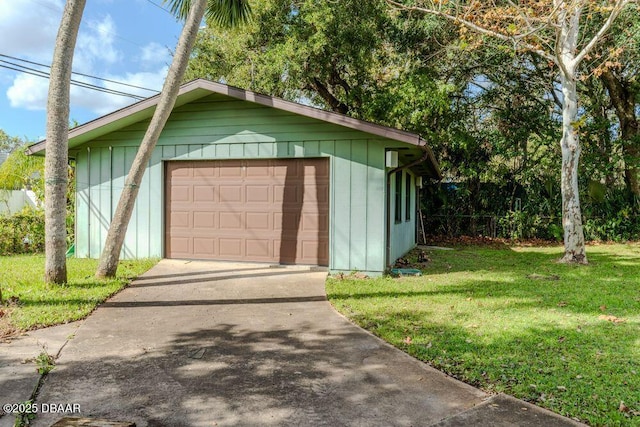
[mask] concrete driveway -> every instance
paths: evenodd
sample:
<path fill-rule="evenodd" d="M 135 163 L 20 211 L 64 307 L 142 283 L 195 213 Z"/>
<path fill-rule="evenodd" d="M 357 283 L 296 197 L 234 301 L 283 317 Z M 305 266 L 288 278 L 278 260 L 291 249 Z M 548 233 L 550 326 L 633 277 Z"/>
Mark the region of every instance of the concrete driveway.
<path fill-rule="evenodd" d="M 298 268 L 271 268 L 267 265 L 163 260 L 128 288 L 104 304 L 78 327 L 61 352 L 54 371 L 46 378 L 38 398 L 40 403 L 79 404 L 80 413 L 39 414 L 35 426 L 48 426 L 65 415 L 132 421 L 139 426 L 226 426 L 230 425 L 265 426 L 377 426 L 463 425 L 485 423 L 489 419 L 493 425 L 569 425 L 574 423 L 527 404 L 502 396 L 491 398 L 479 390 L 454 380 L 393 348 L 354 325 L 335 312 L 325 298 L 324 283 L 327 273 Z"/>

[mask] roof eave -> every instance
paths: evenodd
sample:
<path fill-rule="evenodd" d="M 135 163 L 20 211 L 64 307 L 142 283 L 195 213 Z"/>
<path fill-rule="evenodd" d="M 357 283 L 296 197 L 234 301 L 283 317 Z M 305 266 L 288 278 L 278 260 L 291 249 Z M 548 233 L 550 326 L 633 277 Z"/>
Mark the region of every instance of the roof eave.
<path fill-rule="evenodd" d="M 297 103 L 202 79 L 197 79 L 182 85 L 175 106 L 179 106 L 213 93 L 224 95 L 237 99 L 259 104 L 342 126 L 374 135 L 425 148 L 429 151 L 429 159 L 436 174 L 441 177 L 439 167 L 431 149 L 419 135 L 412 133 L 353 118 L 340 114 Z M 70 149 L 85 142 L 128 125 L 151 117 L 159 100 L 160 94 L 151 97 L 86 123 L 70 130 L 68 136 Z M 42 140 L 30 146 L 26 152 L 30 155 L 43 155 L 46 148 L 46 140 Z"/>

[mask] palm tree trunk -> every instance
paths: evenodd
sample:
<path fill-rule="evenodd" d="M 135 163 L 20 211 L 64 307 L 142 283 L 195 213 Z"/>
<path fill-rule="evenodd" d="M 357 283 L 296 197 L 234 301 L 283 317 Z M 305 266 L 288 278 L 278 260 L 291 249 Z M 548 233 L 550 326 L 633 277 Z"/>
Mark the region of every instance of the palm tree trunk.
<path fill-rule="evenodd" d="M 46 151 L 45 164 L 45 282 L 59 284 L 67 282 L 66 257 L 66 193 L 68 181 L 68 144 L 70 89 L 70 84 L 73 56 L 80 24 L 85 5 L 85 0 L 67 0 L 55 44 L 50 77 L 47 107 Z"/>
<path fill-rule="evenodd" d="M 207 0 L 197 0 L 193 1 L 174 54 L 174 58 L 165 81 L 158 104 L 135 158 L 127 178 L 106 238 L 105 246 L 101 255 L 98 268 L 96 272 L 96 278 L 115 277 L 128 225 L 131 217 L 141 181 L 154 148 L 175 104 L 179 90 L 197 34 L 207 6 Z"/>

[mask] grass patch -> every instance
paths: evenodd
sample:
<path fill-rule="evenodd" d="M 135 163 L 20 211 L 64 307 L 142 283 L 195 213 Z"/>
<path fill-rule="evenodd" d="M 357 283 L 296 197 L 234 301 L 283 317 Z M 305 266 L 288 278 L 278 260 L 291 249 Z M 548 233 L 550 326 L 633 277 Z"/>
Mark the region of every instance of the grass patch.
<path fill-rule="evenodd" d="M 69 282 L 64 285 L 45 285 L 44 280 L 44 255 L 23 255 L 14 256 L 0 257 L 0 286 L 5 305 L 0 305 L 0 337 L 23 331 L 64 323 L 84 318 L 94 310 L 96 306 L 123 288 L 134 278 L 151 268 L 158 260 L 149 260 L 121 261 L 116 279 L 110 280 L 98 280 L 94 276 L 98 260 L 71 258 L 67 263 Z"/>
<path fill-rule="evenodd" d="M 501 248 L 467 247 L 449 251 L 430 251 L 421 277 L 359 279 L 349 276 L 328 279 L 327 286 L 328 297 L 337 310 L 398 348 L 461 380 L 490 392 L 504 392 L 572 418 L 594 425 L 640 425 L 640 244 L 595 246 L 588 249 L 589 266 L 575 266 L 556 263 L 562 254 L 562 248 L 505 247 Z"/>

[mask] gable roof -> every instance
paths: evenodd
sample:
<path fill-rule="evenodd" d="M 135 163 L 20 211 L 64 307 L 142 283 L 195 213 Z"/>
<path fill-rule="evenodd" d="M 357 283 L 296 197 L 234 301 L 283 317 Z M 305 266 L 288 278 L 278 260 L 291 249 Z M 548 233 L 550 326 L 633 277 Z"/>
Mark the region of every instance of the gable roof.
<path fill-rule="evenodd" d="M 181 85 L 174 108 L 188 103 L 212 94 L 221 94 L 240 100 L 251 102 L 349 128 L 385 138 L 421 147 L 427 155 L 427 159 L 430 164 L 428 169 L 440 176 L 439 166 L 430 148 L 420 135 L 352 118 L 342 114 L 336 113 L 262 94 L 203 79 L 198 79 Z M 146 99 L 76 127 L 69 131 L 69 148 L 71 149 L 91 140 L 151 117 L 160 98 L 160 93 Z M 46 140 L 42 140 L 30 146 L 27 150 L 27 155 L 42 154 L 46 147 Z"/>

